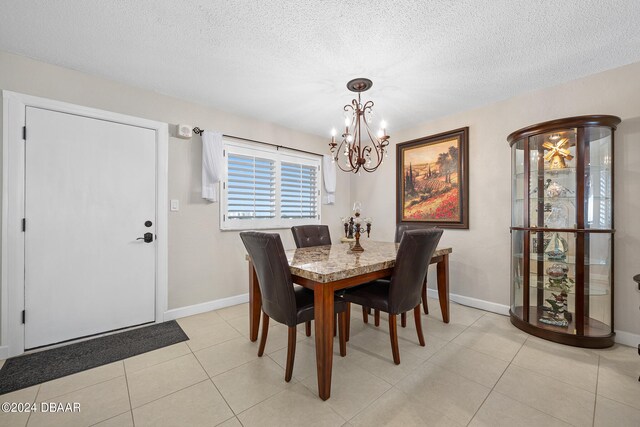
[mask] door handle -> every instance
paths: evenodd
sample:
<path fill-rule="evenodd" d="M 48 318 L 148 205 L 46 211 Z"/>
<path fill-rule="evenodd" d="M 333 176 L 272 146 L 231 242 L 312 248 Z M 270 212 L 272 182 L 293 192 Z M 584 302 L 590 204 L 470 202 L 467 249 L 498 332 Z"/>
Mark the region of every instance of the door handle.
<path fill-rule="evenodd" d="M 144 237 L 140 237 L 135 240 L 142 240 L 146 243 L 150 243 L 153 242 L 153 234 L 149 232 L 148 232 L 144 234 Z"/>

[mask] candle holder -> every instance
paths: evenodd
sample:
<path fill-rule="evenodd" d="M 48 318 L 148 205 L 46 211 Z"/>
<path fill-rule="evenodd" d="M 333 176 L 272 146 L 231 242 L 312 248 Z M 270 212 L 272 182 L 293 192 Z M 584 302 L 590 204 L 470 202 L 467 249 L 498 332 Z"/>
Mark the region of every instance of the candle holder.
<path fill-rule="evenodd" d="M 365 231 L 369 238 L 372 226 L 372 222 L 371 218 L 360 218 L 361 214 L 361 202 L 355 202 L 353 208 L 353 216 L 342 217 L 340 221 L 344 224 L 345 236 L 341 240 L 344 242 L 356 241 L 350 250 L 354 252 L 361 252 L 365 250 L 360 243 L 360 238 Z"/>
<path fill-rule="evenodd" d="M 360 235 L 361 224 L 357 223 L 355 226 L 355 242 L 352 248 L 351 249 L 352 252 L 363 252 L 364 248 L 360 245 L 360 239 L 361 233 Z"/>

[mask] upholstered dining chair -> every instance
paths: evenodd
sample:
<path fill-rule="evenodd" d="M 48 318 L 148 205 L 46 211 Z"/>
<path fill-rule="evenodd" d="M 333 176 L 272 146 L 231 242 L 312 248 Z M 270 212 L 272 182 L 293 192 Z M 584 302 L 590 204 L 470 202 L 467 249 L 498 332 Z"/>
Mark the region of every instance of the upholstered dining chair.
<path fill-rule="evenodd" d="M 425 227 L 424 225 L 414 224 L 397 224 L 396 227 L 394 242 L 396 243 L 400 243 L 402 237 L 405 232 L 409 230 L 425 229 L 433 227 Z M 427 296 L 427 277 L 426 274 L 422 291 L 422 301 L 424 312 L 425 314 L 429 314 Z M 379 326 L 379 311 L 374 311 L 374 322 L 375 326 Z M 363 308 L 363 319 L 365 323 L 368 323 L 368 318 L 369 310 Z M 401 326 L 406 328 L 406 313 L 401 313 Z"/>
<path fill-rule="evenodd" d="M 394 242 L 396 243 L 400 243 L 402 237 L 405 232 L 409 230 L 432 228 L 433 227 L 425 227 L 424 225 L 416 224 L 397 224 Z M 424 284 L 422 290 L 422 299 L 423 309 L 425 314 L 429 314 L 428 306 L 427 293 L 427 274 L 425 276 Z M 401 318 L 401 326 L 406 328 L 406 313 L 402 313 Z"/>
<path fill-rule="evenodd" d="M 388 313 L 389 317 L 389 330 L 394 364 L 400 364 L 397 330 L 397 315 L 404 313 L 413 309 L 417 333 L 420 345 L 425 345 L 422 329 L 420 307 L 422 288 L 430 260 L 442 235 L 442 229 L 434 229 L 408 230 L 403 233 L 397 253 L 393 274 L 390 279 L 380 279 L 355 288 L 347 289 L 342 297 L 345 301 Z"/>
<path fill-rule="evenodd" d="M 262 309 L 263 313 L 261 338 L 258 351 L 259 358 L 263 355 L 266 343 L 270 318 L 288 326 L 288 346 L 285 373 L 285 382 L 291 380 L 295 356 L 296 340 L 296 325 L 313 320 L 314 316 L 314 294 L 302 288 L 294 288 L 289 266 L 279 234 L 255 232 L 240 232 L 241 238 L 255 269 L 262 297 Z M 339 314 L 339 332 L 340 352 L 341 356 L 346 356 L 346 313 L 347 305 L 343 299 L 336 298 L 334 304 L 335 312 Z"/>
<path fill-rule="evenodd" d="M 291 227 L 292 234 L 297 248 L 301 248 L 318 246 L 331 245 L 331 240 L 329 228 L 327 225 L 301 225 Z M 311 335 L 311 321 L 305 323 L 305 331 L 307 337 Z M 334 327 L 334 336 L 336 335 L 336 331 Z"/>
<path fill-rule="evenodd" d="M 300 226 L 295 226 L 291 227 L 292 234 L 297 248 L 330 245 L 332 244 L 328 225 L 302 225 Z"/>

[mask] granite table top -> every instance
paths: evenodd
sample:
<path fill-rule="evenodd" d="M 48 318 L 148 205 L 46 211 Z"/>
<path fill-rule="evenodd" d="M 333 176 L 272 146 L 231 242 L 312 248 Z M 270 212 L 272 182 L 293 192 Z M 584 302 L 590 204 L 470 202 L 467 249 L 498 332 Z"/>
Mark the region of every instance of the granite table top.
<path fill-rule="evenodd" d="M 331 282 L 393 267 L 395 263 L 396 252 L 399 244 L 388 242 L 376 242 L 361 238 L 361 244 L 365 250 L 364 252 L 351 252 L 350 248 L 354 243 L 342 243 L 325 246 L 320 246 L 287 250 L 286 255 L 293 275 L 303 277 L 321 283 Z M 433 256 L 437 257 L 452 252 L 452 248 L 437 248 Z"/>

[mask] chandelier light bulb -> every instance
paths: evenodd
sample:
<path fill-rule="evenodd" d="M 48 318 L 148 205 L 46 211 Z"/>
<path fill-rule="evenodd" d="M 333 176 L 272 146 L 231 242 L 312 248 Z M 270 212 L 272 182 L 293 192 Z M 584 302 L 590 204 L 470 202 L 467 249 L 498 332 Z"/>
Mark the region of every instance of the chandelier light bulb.
<path fill-rule="evenodd" d="M 335 128 L 332 128 L 331 132 L 331 136 L 334 137 L 336 136 L 336 132 L 337 133 Z"/>
<path fill-rule="evenodd" d="M 350 123 L 350 120 L 347 116 L 345 119 L 345 126 L 347 126 L 348 127 Z"/>
<path fill-rule="evenodd" d="M 380 126 L 382 129 L 386 129 L 387 125 L 386 121 L 382 120 L 380 124 Z"/>
<path fill-rule="evenodd" d="M 382 138 L 384 135 L 384 131 L 381 129 L 379 129 L 377 133 L 378 138 Z"/>

